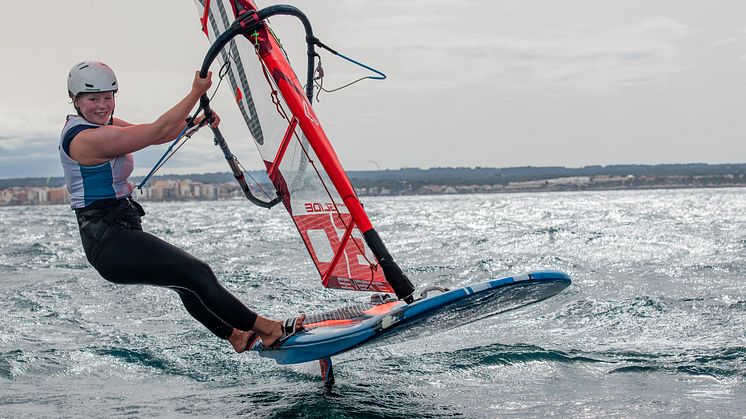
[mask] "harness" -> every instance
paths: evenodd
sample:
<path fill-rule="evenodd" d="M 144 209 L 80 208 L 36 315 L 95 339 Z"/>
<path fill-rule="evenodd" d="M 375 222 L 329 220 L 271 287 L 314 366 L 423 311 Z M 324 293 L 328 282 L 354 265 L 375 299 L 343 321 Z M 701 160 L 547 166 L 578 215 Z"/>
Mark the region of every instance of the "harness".
<path fill-rule="evenodd" d="M 95 268 L 99 253 L 111 240 L 117 231 L 126 230 L 142 230 L 140 218 L 146 214 L 141 205 L 128 196 L 124 198 L 99 200 L 83 208 L 76 208 L 75 211 L 83 245 L 88 260 Z"/>

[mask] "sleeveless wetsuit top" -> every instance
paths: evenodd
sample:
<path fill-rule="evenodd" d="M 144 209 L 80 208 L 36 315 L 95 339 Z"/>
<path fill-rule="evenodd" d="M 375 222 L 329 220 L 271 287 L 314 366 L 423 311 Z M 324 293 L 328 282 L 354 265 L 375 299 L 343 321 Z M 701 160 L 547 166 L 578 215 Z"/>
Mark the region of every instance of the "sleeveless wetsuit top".
<path fill-rule="evenodd" d="M 124 198 L 130 196 L 134 188 L 128 181 L 134 167 L 134 159 L 131 153 L 115 157 L 101 164 L 90 166 L 85 166 L 72 159 L 69 155 L 70 144 L 76 135 L 84 130 L 101 127 L 92 123 L 80 116 L 70 114 L 62 131 L 59 147 L 59 151 L 66 184 L 73 208 L 83 208 L 99 200 Z"/>

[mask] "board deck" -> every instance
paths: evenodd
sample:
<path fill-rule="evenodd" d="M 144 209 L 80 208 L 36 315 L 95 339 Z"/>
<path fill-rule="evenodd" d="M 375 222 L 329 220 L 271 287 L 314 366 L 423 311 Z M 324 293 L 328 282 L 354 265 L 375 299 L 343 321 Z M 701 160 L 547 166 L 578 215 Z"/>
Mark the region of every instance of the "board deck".
<path fill-rule="evenodd" d="M 271 358 L 280 364 L 292 364 L 317 360 L 344 352 L 365 344 L 388 344 L 437 333 L 540 301 L 555 295 L 570 285 L 571 279 L 567 274 L 557 271 L 539 271 L 531 273 L 491 280 L 486 282 L 447 291 L 430 290 L 422 293 L 420 299 L 411 304 L 379 296 L 369 302 L 321 313 L 308 315 L 304 324 L 307 330 L 291 337 L 278 349 L 267 349 L 260 344 L 253 345 L 251 349 L 257 351 L 260 356 Z"/>

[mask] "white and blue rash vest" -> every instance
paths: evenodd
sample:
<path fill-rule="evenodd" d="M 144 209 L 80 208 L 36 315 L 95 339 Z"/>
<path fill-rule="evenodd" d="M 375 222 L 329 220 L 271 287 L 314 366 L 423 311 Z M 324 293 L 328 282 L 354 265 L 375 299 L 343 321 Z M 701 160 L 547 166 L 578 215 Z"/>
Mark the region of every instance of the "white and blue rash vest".
<path fill-rule="evenodd" d="M 62 131 L 59 147 L 59 151 L 66 184 L 73 208 L 83 208 L 98 200 L 122 198 L 130 196 L 134 188 L 127 180 L 134 168 L 134 159 L 131 153 L 115 157 L 101 164 L 90 166 L 85 166 L 72 159 L 69 155 L 70 144 L 74 137 L 83 130 L 97 128 L 101 126 L 90 122 L 80 116 L 70 114 Z"/>

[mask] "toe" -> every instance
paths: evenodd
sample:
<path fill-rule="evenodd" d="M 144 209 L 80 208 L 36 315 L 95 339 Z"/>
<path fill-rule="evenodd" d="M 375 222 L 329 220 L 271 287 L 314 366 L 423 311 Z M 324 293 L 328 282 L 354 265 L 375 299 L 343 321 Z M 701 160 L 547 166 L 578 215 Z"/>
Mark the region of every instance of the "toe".
<path fill-rule="evenodd" d="M 305 314 L 301 314 L 296 318 L 295 329 L 296 331 L 300 331 L 304 329 L 303 324 L 305 320 L 306 316 Z"/>

